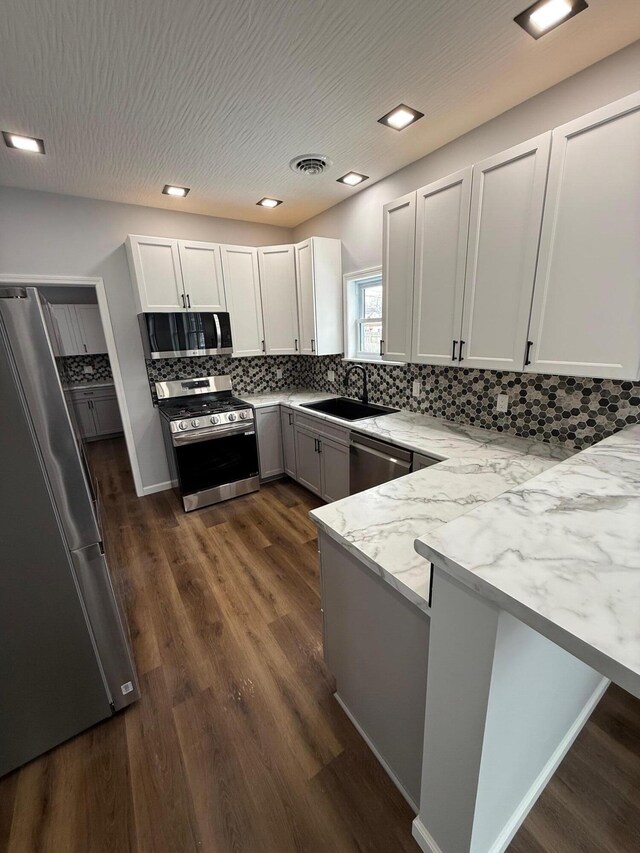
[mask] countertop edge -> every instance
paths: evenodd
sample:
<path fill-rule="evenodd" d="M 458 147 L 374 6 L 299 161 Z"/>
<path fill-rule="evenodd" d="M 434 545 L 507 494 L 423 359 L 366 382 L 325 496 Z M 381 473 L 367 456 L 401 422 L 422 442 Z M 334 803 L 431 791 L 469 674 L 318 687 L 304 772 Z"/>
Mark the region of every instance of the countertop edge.
<path fill-rule="evenodd" d="M 312 509 L 308 514 L 319 529 L 332 540 L 342 547 L 376 576 L 379 577 L 411 603 L 428 616 L 431 611 L 428 601 L 422 596 L 401 582 L 396 575 L 392 575 L 379 564 L 359 549 L 331 527 L 315 515 Z"/>
<path fill-rule="evenodd" d="M 463 567 L 417 537 L 414 544 L 416 551 L 435 566 L 435 570 L 441 570 L 462 586 L 469 589 L 511 615 L 613 681 L 640 699 L 640 679 L 637 673 L 595 646 L 579 637 Z"/>

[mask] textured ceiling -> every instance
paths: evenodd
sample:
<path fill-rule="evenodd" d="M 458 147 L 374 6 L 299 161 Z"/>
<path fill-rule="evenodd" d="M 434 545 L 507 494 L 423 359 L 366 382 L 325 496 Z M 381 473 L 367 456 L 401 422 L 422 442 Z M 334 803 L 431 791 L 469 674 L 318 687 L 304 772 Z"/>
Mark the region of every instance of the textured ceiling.
<path fill-rule="evenodd" d="M 639 0 L 590 0 L 590 8 L 537 42 L 511 21 L 528 0 L 150 0 L 3 0 L 0 5 L 0 128 L 45 138 L 46 157 L 10 151 L 0 144 L 0 184 L 9 185 L 292 226 L 335 204 L 355 191 L 334 181 L 351 168 L 369 175 L 373 182 L 640 37 Z M 292 156 L 317 152 L 331 157 L 334 165 L 326 175 L 314 179 L 294 174 L 287 166 Z M 418 124 L 400 133 L 377 124 L 377 119 L 402 101 L 427 114 Z M 189 197 L 179 202 L 159 194 L 165 182 L 192 187 Z M 286 201 L 272 212 L 255 207 L 255 202 L 266 194 Z"/>

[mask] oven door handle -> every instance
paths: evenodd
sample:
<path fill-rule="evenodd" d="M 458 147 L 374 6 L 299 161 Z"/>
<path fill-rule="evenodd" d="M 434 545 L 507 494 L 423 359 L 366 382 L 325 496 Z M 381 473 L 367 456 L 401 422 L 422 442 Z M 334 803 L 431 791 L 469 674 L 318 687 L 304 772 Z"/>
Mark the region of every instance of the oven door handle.
<path fill-rule="evenodd" d="M 191 433 L 172 433 L 172 441 L 174 446 L 179 446 L 187 444 L 191 444 L 214 439 L 243 434 L 248 435 L 255 435 L 255 424 L 247 424 L 247 425 L 222 429 L 214 427 L 209 429 Z"/>

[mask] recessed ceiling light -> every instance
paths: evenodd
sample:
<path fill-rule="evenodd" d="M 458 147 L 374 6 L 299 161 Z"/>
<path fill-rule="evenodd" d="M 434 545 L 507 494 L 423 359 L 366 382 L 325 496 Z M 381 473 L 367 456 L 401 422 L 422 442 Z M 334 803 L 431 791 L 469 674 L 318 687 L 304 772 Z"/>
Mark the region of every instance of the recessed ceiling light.
<path fill-rule="evenodd" d="M 396 130 L 401 130 L 407 127 L 424 116 L 424 114 L 403 104 L 400 105 L 382 117 L 378 121 Z"/>
<path fill-rule="evenodd" d="M 17 134 L 10 132 L 2 131 L 5 143 L 7 147 L 29 152 L 44 154 L 45 152 L 43 139 Z"/>
<path fill-rule="evenodd" d="M 174 197 L 184 198 L 190 191 L 190 188 L 171 185 L 165 185 L 161 193 Z"/>
<path fill-rule="evenodd" d="M 368 179 L 369 176 L 359 173 L 351 171 L 341 177 L 337 179 L 337 181 L 350 186 L 355 186 L 364 181 Z"/>
<path fill-rule="evenodd" d="M 267 208 L 274 208 L 278 206 L 283 203 L 282 200 L 278 200 L 273 198 L 265 197 L 255 204 Z"/>
<path fill-rule="evenodd" d="M 539 38 L 588 7 L 586 0 L 539 0 L 514 18 L 514 21 L 535 39 Z"/>

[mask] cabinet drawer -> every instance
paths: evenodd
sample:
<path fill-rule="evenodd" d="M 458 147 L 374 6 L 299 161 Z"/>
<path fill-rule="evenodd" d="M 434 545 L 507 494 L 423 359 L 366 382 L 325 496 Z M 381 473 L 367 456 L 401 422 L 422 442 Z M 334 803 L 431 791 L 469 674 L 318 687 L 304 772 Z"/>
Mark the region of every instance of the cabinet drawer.
<path fill-rule="evenodd" d="M 70 395 L 72 400 L 75 401 L 102 399 L 112 399 L 116 397 L 114 386 L 104 386 L 94 389 L 87 388 L 85 389 L 70 389 Z"/>
<path fill-rule="evenodd" d="M 345 444 L 349 444 L 349 429 L 337 425 L 329 422 L 323 419 L 307 415 L 296 411 L 295 416 L 295 422 L 296 426 L 300 426 L 313 431 L 319 435 Z"/>

